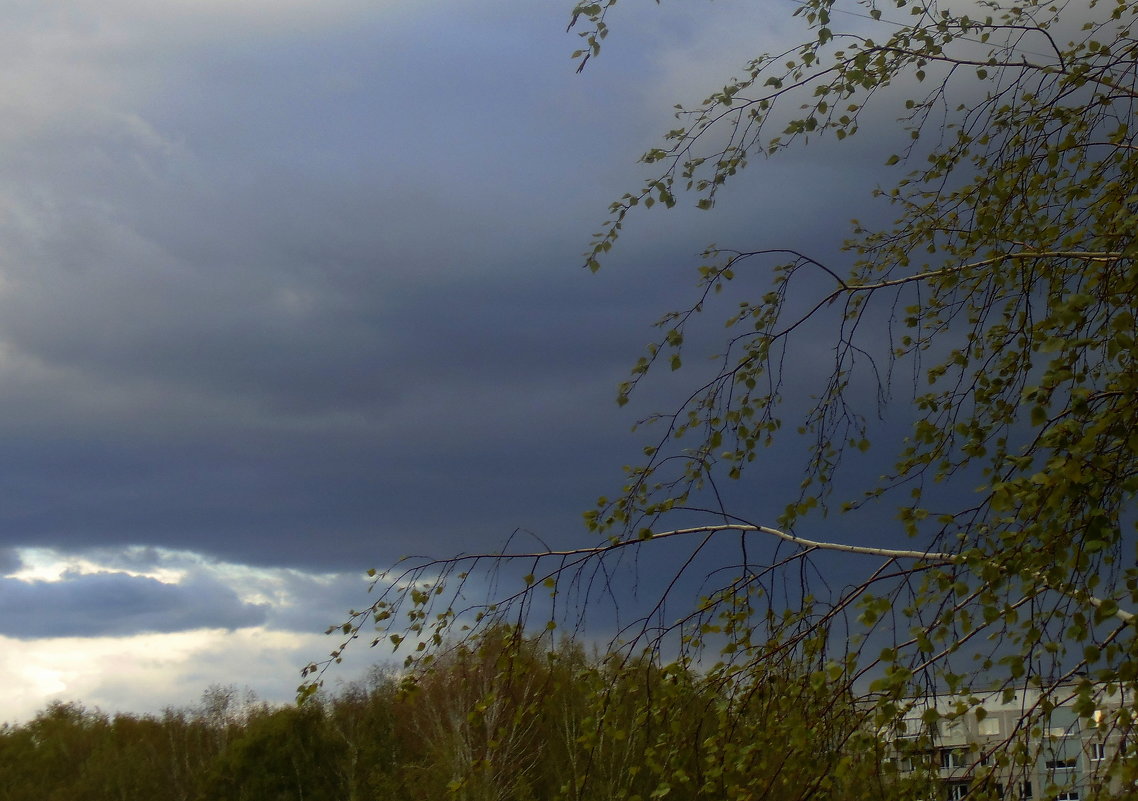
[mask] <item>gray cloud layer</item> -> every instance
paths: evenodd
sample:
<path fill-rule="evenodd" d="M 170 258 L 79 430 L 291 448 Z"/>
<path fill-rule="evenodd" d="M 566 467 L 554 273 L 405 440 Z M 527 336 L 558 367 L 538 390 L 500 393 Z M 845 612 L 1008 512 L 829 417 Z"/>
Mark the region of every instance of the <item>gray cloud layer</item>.
<path fill-rule="evenodd" d="M 173 585 L 150 578 L 117 573 L 65 574 L 60 580 L 49 582 L 0 579 L 0 635 L 19 638 L 88 637 L 156 632 L 172 632 L 200 628 L 236 628 L 259 625 L 266 620 L 266 606 L 241 603 L 232 589 L 214 581 L 202 580 Z"/>
<path fill-rule="evenodd" d="M 610 200 L 640 180 L 631 162 L 672 120 L 659 99 L 713 88 L 729 45 L 750 45 L 737 16 L 762 14 L 729 3 L 721 15 L 674 8 L 627 24 L 622 41 L 580 77 L 564 56 L 577 45 L 563 34 L 566 9 L 516 0 L 486 8 L 351 2 L 304 4 L 141 3 L 118 0 L 52 12 L 28 3 L 0 38 L 0 433 L 0 548 L 42 546 L 75 552 L 138 545 L 191 550 L 235 563 L 337 572 L 386 564 L 404 553 L 494 549 L 516 527 L 533 529 L 552 542 L 581 538 L 580 511 L 620 484 L 620 465 L 636 460 L 640 442 L 626 434 L 635 414 L 612 404 L 614 389 L 639 354 L 652 319 L 691 298 L 696 253 L 709 241 L 794 245 L 841 239 L 850 191 L 870 172 L 818 150 L 736 190 L 724 213 L 648 215 L 629 228 L 622 251 L 598 277 L 579 270 L 580 254 Z M 67 576 L 62 582 L 0 582 L 0 633 L 23 637 L 181 630 L 202 626 L 301 625 L 299 609 L 271 613 L 205 576 L 177 585 L 109 573 Z M 358 604 L 297 579 L 293 590 L 314 593 L 303 625 L 331 623 L 320 609 Z M 782 469 L 772 476 L 772 509 L 781 508 L 780 488 L 795 486 Z M 642 414 L 677 385 L 666 382 L 638 408 Z M 867 163 L 880 163 L 877 143 L 865 146 Z"/>

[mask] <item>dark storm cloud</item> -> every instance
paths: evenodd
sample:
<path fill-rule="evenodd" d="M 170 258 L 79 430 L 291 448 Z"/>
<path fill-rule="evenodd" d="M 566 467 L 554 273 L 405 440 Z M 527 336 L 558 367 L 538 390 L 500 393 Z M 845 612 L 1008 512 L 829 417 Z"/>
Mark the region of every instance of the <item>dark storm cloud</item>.
<path fill-rule="evenodd" d="M 28 639 L 58 637 L 92 637 L 150 632 L 172 632 L 206 628 L 235 628 L 259 625 L 266 619 L 266 606 L 241 602 L 232 589 L 209 579 L 192 580 L 182 584 L 167 584 L 152 578 L 133 576 L 123 573 L 66 573 L 56 582 L 0 579 L 0 635 Z"/>
<path fill-rule="evenodd" d="M 9 181 L 36 190 L 12 198 L 20 213 L 9 218 L 0 332 L 7 346 L 0 447 L 9 460 L 0 481 L 8 505 L 4 538 L 14 544 L 86 545 L 137 542 L 199 548 L 247 562 L 355 561 L 421 513 L 413 507 L 448 507 L 448 523 L 481 536 L 502 524 L 463 520 L 481 512 L 469 498 L 445 499 L 457 485 L 480 498 L 499 494 L 499 487 L 457 477 L 515 470 L 523 461 L 495 452 L 519 450 L 571 421 L 537 430 L 531 421 L 581 402 L 578 374 L 599 344 L 552 331 L 573 301 L 554 284 L 510 278 L 557 263 L 573 278 L 576 254 L 538 246 L 535 219 L 509 220 L 506 207 L 529 210 L 486 143 L 479 159 L 429 144 L 454 138 L 457 124 L 490 126 L 500 119 L 502 100 L 489 97 L 472 109 L 469 88 L 451 86 L 464 102 L 437 122 L 405 113 L 413 67 L 377 61 L 386 48 L 361 32 L 339 31 L 246 46 L 218 57 L 157 65 L 168 81 L 124 112 L 91 116 L 81 125 L 52 124 L 51 135 L 24 144 L 32 157 L 3 165 Z M 512 125 L 496 146 L 514 148 L 525 134 Z M 422 50 L 410 57 L 434 82 Z M 478 470 L 478 452 L 497 463 L 493 471 Z M 437 532 L 440 519 L 428 515 L 419 525 Z M 515 85 L 516 102 L 534 99 Z M 562 345 L 568 358 L 549 358 Z"/>
<path fill-rule="evenodd" d="M 690 54 L 681 32 L 703 25 L 702 13 L 677 12 L 665 37 L 650 22 L 581 76 L 573 75 L 562 10 L 509 2 L 489 10 L 455 7 L 451 16 L 341 2 L 315 27 L 290 5 L 285 23 L 259 23 L 253 14 L 211 24 L 177 5 L 181 27 L 134 8 L 109 32 L 94 9 L 68 27 L 72 50 L 35 49 L 23 74 L 40 93 L 21 109 L 33 123 L 0 131 L 11 155 L 1 163 L 0 270 L 0 544 L 75 548 L 137 544 L 196 550 L 240 563 L 336 570 L 380 565 L 410 550 L 441 553 L 492 548 L 518 526 L 555 538 L 580 537 L 579 511 L 620 482 L 620 465 L 635 460 L 641 440 L 626 433 L 635 416 L 668 405 L 678 384 L 669 377 L 624 411 L 611 400 L 661 313 L 692 300 L 697 252 L 709 241 L 742 246 L 811 242 L 846 230 L 842 185 L 865 176 L 835 173 L 838 160 L 790 158 L 814 177 L 795 182 L 793 168 L 772 168 L 713 216 L 685 210 L 631 220 L 620 252 L 598 277 L 580 270 L 580 254 L 610 200 L 640 181 L 632 162 L 672 122 L 662 98 Z"/>

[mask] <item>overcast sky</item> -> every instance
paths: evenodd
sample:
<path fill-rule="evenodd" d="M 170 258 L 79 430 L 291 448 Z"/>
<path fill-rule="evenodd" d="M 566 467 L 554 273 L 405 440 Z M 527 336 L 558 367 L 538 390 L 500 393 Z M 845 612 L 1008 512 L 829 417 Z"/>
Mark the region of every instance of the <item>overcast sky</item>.
<path fill-rule="evenodd" d="M 571 2 L 423 0 L 97 0 L 7 0 L 0 32 L 0 575 L 0 719 L 24 719 L 53 698 L 79 699 L 107 710 L 149 711 L 192 702 L 211 682 L 247 685 L 273 701 L 290 698 L 301 666 L 333 645 L 319 632 L 367 599 L 363 573 L 406 554 L 493 550 L 520 527 L 554 542 L 587 542 L 580 513 L 621 484 L 621 466 L 636 459 L 644 440 L 628 432 L 635 419 L 676 397 L 667 379 L 621 410 L 614 391 L 651 336 L 650 322 L 693 297 L 699 253 L 710 241 L 742 247 L 807 245 L 831 254 L 865 204 L 888 145 L 870 139 L 841 151 L 821 146 L 754 167 L 711 214 L 685 207 L 632 219 L 619 249 L 598 276 L 581 269 L 581 255 L 611 201 L 646 177 L 636 158 L 672 126 L 672 104 L 696 101 L 717 88 L 749 57 L 797 36 L 787 0 L 620 4 L 603 54 L 578 75 L 569 57 L 578 40 L 565 30 Z M 795 481 L 777 464 L 751 499 L 757 514 L 777 515 Z"/>

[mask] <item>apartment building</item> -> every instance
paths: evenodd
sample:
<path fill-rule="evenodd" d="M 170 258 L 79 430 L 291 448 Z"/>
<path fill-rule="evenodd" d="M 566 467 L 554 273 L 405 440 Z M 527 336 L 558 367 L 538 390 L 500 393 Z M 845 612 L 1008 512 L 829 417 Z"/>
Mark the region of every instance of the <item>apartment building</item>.
<path fill-rule="evenodd" d="M 1062 687 L 1048 696 L 1049 705 L 1056 705 L 1046 714 L 1043 694 L 1037 689 L 1025 688 L 1006 695 L 1002 692 L 980 693 L 973 696 L 939 696 L 916 700 L 906 716 L 905 732 L 894 740 L 894 764 L 900 776 L 931 776 L 940 801 L 962 801 L 983 787 L 988 796 L 1015 801 L 1086 801 L 1095 787 L 1119 788 L 1118 761 L 1125 756 L 1129 728 L 1119 725 L 1117 712 L 1131 701 L 1120 688 L 1103 686 L 1094 691 L 1095 714 L 1083 720 L 1075 711 L 1075 687 Z M 958 711 L 966 697 L 979 699 L 978 708 L 960 715 Z M 936 723 L 927 723 L 931 707 L 938 712 Z"/>

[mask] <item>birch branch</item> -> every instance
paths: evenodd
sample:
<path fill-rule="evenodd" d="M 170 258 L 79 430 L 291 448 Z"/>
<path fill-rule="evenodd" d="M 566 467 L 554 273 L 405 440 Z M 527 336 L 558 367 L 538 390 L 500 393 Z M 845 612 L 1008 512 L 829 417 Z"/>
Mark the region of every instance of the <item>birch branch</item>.
<path fill-rule="evenodd" d="M 434 565 L 493 559 L 509 560 L 578 557 L 584 559 L 605 554 L 628 547 L 638 546 L 650 541 L 701 534 L 707 535 L 722 532 L 758 533 L 768 535 L 808 550 L 822 550 L 880 557 L 890 560 L 916 560 L 927 564 L 961 565 L 964 561 L 963 555 L 946 552 L 853 545 L 835 542 L 807 539 L 772 527 L 738 523 L 723 523 L 666 530 L 631 539 L 618 539 L 594 547 L 560 550 L 545 550 L 528 552 L 468 554 L 445 560 L 433 560 L 419 568 Z M 1041 580 L 1042 587 L 1091 605 L 1096 609 L 1103 609 L 1108 602 L 1080 588 L 1074 587 L 1059 587 Z M 1117 607 L 1110 615 L 1125 624 L 1138 624 L 1138 615 Z"/>

